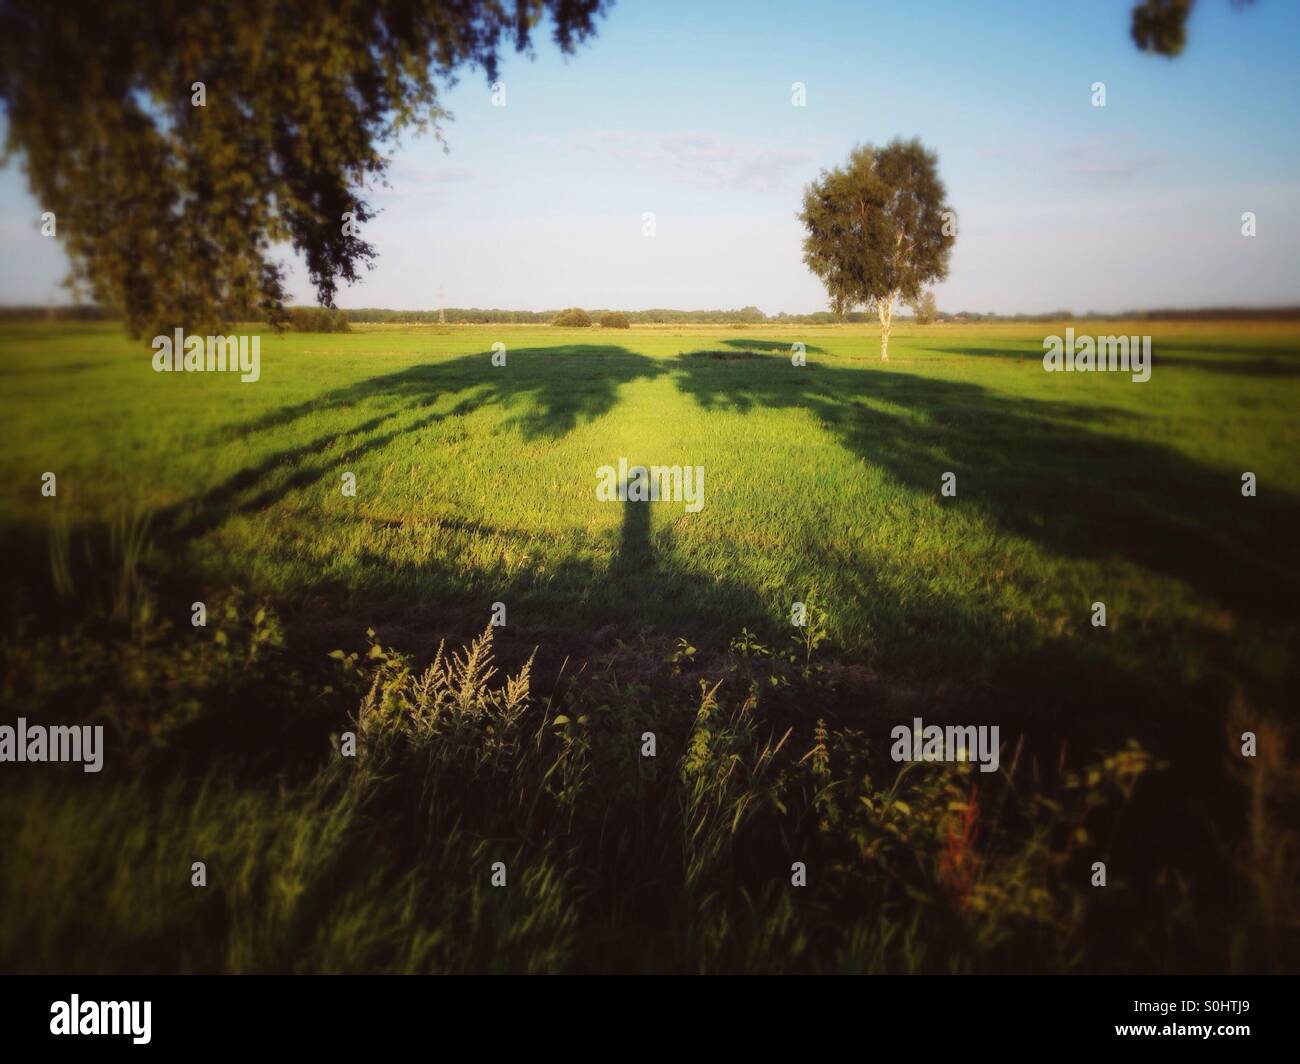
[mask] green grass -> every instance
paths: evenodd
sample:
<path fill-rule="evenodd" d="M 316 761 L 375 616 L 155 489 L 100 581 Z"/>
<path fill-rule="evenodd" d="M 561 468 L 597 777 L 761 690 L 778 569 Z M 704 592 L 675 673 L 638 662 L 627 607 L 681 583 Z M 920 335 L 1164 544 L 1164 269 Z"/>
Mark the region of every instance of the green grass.
<path fill-rule="evenodd" d="M 109 522 L 115 513 L 144 508 L 171 570 L 297 603 L 324 593 L 360 625 L 384 621 L 478 632 L 494 601 L 505 601 L 515 631 L 587 635 L 607 625 L 723 641 L 742 627 L 777 632 L 795 601 L 817 589 L 838 649 L 895 675 L 991 681 L 1007 661 L 1096 654 L 1148 678 L 1193 685 L 1217 670 L 1243 684 L 1276 688 L 1286 663 L 1287 616 L 1298 576 L 1290 548 L 1297 528 L 1300 350 L 1290 331 L 1253 329 L 1234 339 L 1201 327 L 1159 328 L 1154 378 L 1141 386 L 1120 375 L 1048 375 L 1038 363 L 1045 326 L 901 329 L 889 365 L 879 363 L 867 329 L 640 329 L 612 334 L 532 328 L 380 329 L 343 335 L 265 336 L 261 382 L 151 372 L 146 348 L 103 328 L 32 328 L 4 333 L 6 526 L 36 539 L 56 509 L 73 525 Z M 665 502 L 642 512 L 596 501 L 596 469 L 621 457 L 646 464 L 704 465 L 707 504 L 699 515 Z M 729 360 L 680 356 L 713 349 L 762 352 L 764 357 Z M 60 498 L 46 501 L 36 489 L 43 470 L 59 473 Z M 1111 626 L 1099 635 L 1088 623 L 1092 601 L 1106 601 Z M 810 366 L 792 367 L 785 352 L 794 339 L 809 344 Z M 1223 659 L 1225 630 L 1255 653 Z M 1240 497 L 1241 471 L 1259 475 L 1260 497 Z M 939 496 L 944 471 L 958 474 L 957 499 Z M 508 344 L 507 367 L 489 366 L 494 341 Z M 358 476 L 357 498 L 340 494 L 342 472 Z"/>
<path fill-rule="evenodd" d="M 286 632 L 285 661 L 310 676 L 334 646 L 352 647 L 371 625 L 385 643 L 425 658 L 441 636 L 464 642 L 482 631 L 497 600 L 509 610 L 497 651 L 513 666 L 540 646 L 534 685 L 562 699 L 561 670 L 616 654 L 625 681 L 654 684 L 679 636 L 697 647 L 685 681 L 731 675 L 742 628 L 770 647 L 788 644 L 790 603 L 813 598 L 824 617 L 833 680 L 778 701 L 763 725 L 808 749 L 818 717 L 870 734 L 913 715 L 1002 724 L 1004 738 L 1024 738 L 1035 775 L 1062 760 L 1076 766 L 1135 737 L 1171 766 L 1143 801 L 1118 878 L 1152 880 L 1182 860 L 1198 882 L 1197 921 L 1247 919 L 1215 877 L 1234 875 L 1235 845 L 1258 827 L 1233 777 L 1229 722 L 1278 722 L 1273 741 L 1284 743 L 1294 688 L 1300 518 L 1300 332 L 1285 326 L 1076 324 L 1078 333 L 1154 333 L 1152 380 L 1134 385 L 1125 374 L 1045 374 L 1040 341 L 1065 325 L 898 327 L 885 365 L 868 327 L 556 329 L 545 327 L 368 328 L 341 335 L 264 335 L 259 383 L 205 374 L 153 374 L 148 347 L 104 326 L 30 324 L 0 328 L 0 472 L 6 485 L 0 519 L 18 577 L 6 602 L 9 640 L 16 648 L 116 613 L 137 579 L 158 593 L 152 616 L 174 626 L 171 640 L 193 640 L 188 603 L 236 588 L 273 607 Z M 678 503 L 621 506 L 596 500 L 596 469 L 625 457 L 632 463 L 705 466 L 705 507 L 694 515 Z M 565 921 L 560 954 L 531 945 L 516 967 L 655 966 L 653 958 L 595 951 Z M 764 967 L 751 958 L 708 950 L 660 942 L 667 966 Z M 282 728 L 255 778 L 297 761 L 321 727 Z M 105 559 L 139 550 L 117 582 L 96 591 Z M 432 951 L 407 967 L 475 967 Z M 1227 967 L 1231 945 L 1225 937 L 1196 962 Z M 655 694 L 659 710 L 696 701 L 678 691 Z M 833 967 L 834 950 L 810 952 L 802 967 Z M 58 498 L 41 498 L 40 475 L 58 473 Z M 210 952 L 202 967 L 258 967 Z M 1257 473 L 1259 497 L 1241 497 L 1241 473 Z M 1106 602 L 1108 628 L 1090 626 L 1093 601 Z M 941 476 L 957 473 L 957 498 L 940 497 Z M 807 344 L 808 367 L 789 364 L 794 341 Z M 876 967 L 909 967 L 881 945 Z M 507 344 L 507 366 L 489 364 L 494 342 Z M 342 473 L 357 475 L 356 498 L 340 494 Z M 212 711 L 210 692 L 194 696 L 196 717 Z M 586 895 L 618 893 L 598 875 Z M 588 800 L 607 801 L 608 788 L 591 784 Z M 943 967 L 933 950 L 913 967 Z M 560 846 L 546 867 L 564 868 Z M 775 899 L 760 919 L 779 919 Z"/>

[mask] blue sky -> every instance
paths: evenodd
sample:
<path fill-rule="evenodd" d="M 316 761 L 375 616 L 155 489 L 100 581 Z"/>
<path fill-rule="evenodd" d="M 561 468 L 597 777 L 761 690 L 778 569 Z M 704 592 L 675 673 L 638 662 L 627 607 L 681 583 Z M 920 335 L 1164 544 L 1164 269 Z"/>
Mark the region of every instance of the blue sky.
<path fill-rule="evenodd" d="M 507 106 L 494 108 L 482 72 L 467 72 L 443 100 L 456 117 L 445 126 L 448 154 L 431 138 L 405 139 L 393 152 L 391 187 L 370 197 L 383 212 L 364 232 L 380 253 L 376 269 L 339 295 L 339 305 L 435 308 L 442 285 L 447 305 L 544 309 L 566 306 L 716 308 L 753 304 L 770 313 L 825 309 L 825 294 L 801 261 L 801 187 L 860 143 L 916 135 L 935 151 L 961 225 L 948 279 L 936 289 L 941 309 L 1005 312 L 1300 302 L 1300 62 L 1300 2 L 1265 0 L 1238 12 L 1225 0 L 1198 0 L 1184 56 L 1172 61 L 1139 54 L 1128 37 L 1129 0 L 1052 0 L 1048 2 L 684 2 L 680 0 L 617 0 L 593 42 L 568 59 L 539 39 L 534 60 L 511 55 L 502 66 Z M 39 211 L 17 163 L 0 172 L 0 302 L 58 301 L 66 263 L 58 244 L 39 236 Z M 293 267 L 291 290 L 299 303 L 315 301 L 302 269 Z M 1240 216 L 1247 209 L 1258 216 L 1258 236 L 1242 238 Z M 1092 107 L 1091 84 L 1106 84 L 1107 107 Z M 793 82 L 807 85 L 807 106 L 791 106 Z M 643 213 L 655 214 L 655 236 L 642 236 Z"/>

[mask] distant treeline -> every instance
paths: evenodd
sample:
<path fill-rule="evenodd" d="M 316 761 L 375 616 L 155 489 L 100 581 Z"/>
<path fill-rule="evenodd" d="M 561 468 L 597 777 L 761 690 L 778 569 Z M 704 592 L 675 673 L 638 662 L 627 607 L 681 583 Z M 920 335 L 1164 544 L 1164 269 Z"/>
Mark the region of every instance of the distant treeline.
<path fill-rule="evenodd" d="M 1040 314 L 1004 314 L 961 311 L 936 313 L 936 321 L 948 323 L 995 322 L 1046 322 L 1067 320 L 1282 321 L 1300 320 L 1300 306 L 1261 308 L 1150 309 L 1115 312 L 1089 311 L 1080 315 L 1066 309 Z M 829 325 L 841 320 L 850 323 L 871 323 L 877 320 L 874 313 L 856 311 L 839 320 L 830 310 L 804 314 L 765 314 L 756 307 L 749 306 L 735 310 L 689 310 L 655 309 L 618 312 L 594 308 L 586 311 L 594 321 L 614 312 L 624 315 L 630 324 L 796 324 Z M 296 331 L 346 331 L 348 324 L 439 324 L 439 310 L 408 311 L 377 308 L 335 309 L 311 307 L 289 307 L 288 327 Z M 119 316 L 96 305 L 36 306 L 0 306 L 0 321 L 39 320 L 90 322 L 117 320 Z M 471 308 L 448 308 L 441 312 L 445 324 L 549 324 L 562 310 L 533 311 Z M 908 315 L 902 311 L 895 320 L 907 320 Z"/>
<path fill-rule="evenodd" d="M 67 306 L 0 306 L 0 321 L 21 321 L 44 320 L 83 322 L 118 321 L 121 316 L 97 305 L 71 305 Z M 286 308 L 287 315 L 282 324 L 289 330 L 303 332 L 346 332 L 349 328 L 349 320 L 342 310 L 309 306 Z M 258 311 L 250 310 L 240 320 L 254 321 L 259 319 Z"/>
<path fill-rule="evenodd" d="M 1300 306 L 1266 308 L 1241 308 L 1169 309 L 1136 310 L 1107 315 L 1097 312 L 1090 312 L 1086 317 L 1151 320 L 1223 321 L 1236 320 L 1300 320 Z"/>
<path fill-rule="evenodd" d="M 1248 320 L 1300 320 L 1300 306 L 1266 308 L 1230 308 L 1129 310 L 1121 312 L 1089 311 L 1081 314 L 1065 309 L 1041 314 L 1005 314 L 963 311 L 936 313 L 936 321 L 957 323 L 976 322 L 1037 322 L 1116 319 L 1193 321 Z M 620 313 L 632 324 L 834 324 L 840 320 L 850 323 L 872 323 L 878 320 L 874 312 L 854 311 L 839 320 L 830 310 L 803 314 L 765 314 L 754 305 L 734 310 L 688 310 L 656 309 L 620 311 L 584 308 L 589 317 L 597 321 L 604 315 Z M 562 310 L 530 311 L 466 308 L 448 308 L 442 312 L 446 324 L 549 324 Z M 406 311 L 370 308 L 344 310 L 349 322 L 357 324 L 395 323 L 416 324 L 438 324 L 440 311 Z M 897 317 L 907 319 L 907 312 L 902 312 Z"/>
<path fill-rule="evenodd" d="M 26 321 L 43 319 L 63 321 L 84 321 L 89 322 L 115 320 L 118 316 L 96 305 L 39 306 L 29 305 L 16 305 L 14 306 L 0 306 L 0 321 Z"/>
<path fill-rule="evenodd" d="M 622 313 L 631 324 L 701 324 L 762 323 L 770 319 L 760 310 L 753 306 L 734 310 L 689 310 L 655 309 L 636 311 L 614 311 L 598 308 L 584 308 L 593 321 L 609 313 Z M 543 311 L 523 311 L 470 308 L 448 308 L 441 312 L 447 324 L 548 324 L 563 311 L 559 309 Z M 438 324 L 440 312 L 436 310 L 407 311 L 371 308 L 346 309 L 348 321 L 358 324 L 369 323 Z"/>
<path fill-rule="evenodd" d="M 345 312 L 339 309 L 314 306 L 289 308 L 287 326 L 290 330 L 300 332 L 348 332 L 350 328 L 350 321 Z"/>

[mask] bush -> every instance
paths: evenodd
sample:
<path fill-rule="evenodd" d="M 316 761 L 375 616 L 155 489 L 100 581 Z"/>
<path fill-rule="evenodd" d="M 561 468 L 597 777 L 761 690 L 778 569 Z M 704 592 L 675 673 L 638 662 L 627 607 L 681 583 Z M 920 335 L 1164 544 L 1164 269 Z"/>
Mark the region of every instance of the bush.
<path fill-rule="evenodd" d="M 328 333 L 351 331 L 345 310 L 335 308 L 319 307 L 295 307 L 289 311 L 289 325 L 293 332 L 303 332 Z"/>
<path fill-rule="evenodd" d="M 566 327 L 591 327 L 593 323 L 589 315 L 583 310 L 575 307 L 564 310 L 556 315 L 551 324 Z"/>
<path fill-rule="evenodd" d="M 601 328 L 609 328 L 626 329 L 630 328 L 630 324 L 626 314 L 619 312 L 607 312 L 601 316 L 600 321 Z"/>

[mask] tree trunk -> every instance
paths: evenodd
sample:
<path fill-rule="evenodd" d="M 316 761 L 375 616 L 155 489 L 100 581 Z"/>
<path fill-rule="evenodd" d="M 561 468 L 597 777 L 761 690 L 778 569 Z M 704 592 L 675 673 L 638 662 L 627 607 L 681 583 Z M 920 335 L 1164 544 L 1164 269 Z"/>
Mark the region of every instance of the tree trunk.
<path fill-rule="evenodd" d="M 886 298 L 877 300 L 877 306 L 881 329 L 881 339 L 880 348 L 882 361 L 888 361 L 888 348 L 893 309 L 897 294 L 891 293 Z"/>

